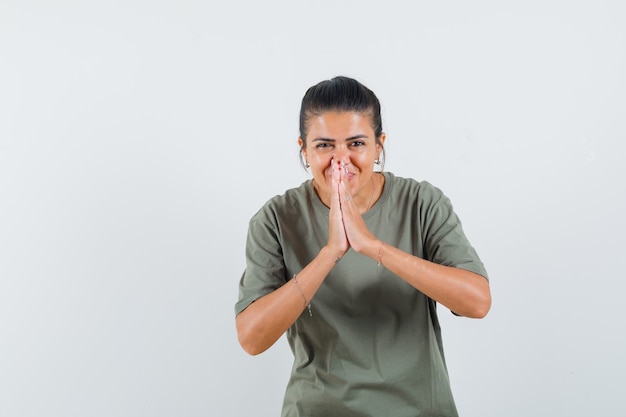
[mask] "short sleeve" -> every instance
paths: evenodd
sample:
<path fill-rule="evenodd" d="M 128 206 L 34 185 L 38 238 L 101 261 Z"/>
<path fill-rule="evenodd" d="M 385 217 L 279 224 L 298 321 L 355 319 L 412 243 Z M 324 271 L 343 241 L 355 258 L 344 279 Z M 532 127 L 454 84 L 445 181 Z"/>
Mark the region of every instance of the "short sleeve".
<path fill-rule="evenodd" d="M 460 219 L 454 211 L 450 200 L 437 188 L 432 186 L 432 193 L 428 201 L 422 226 L 425 233 L 424 249 L 428 260 L 440 264 L 468 270 L 489 279 L 485 268 L 476 251 L 465 235 Z"/>
<path fill-rule="evenodd" d="M 272 292 L 286 283 L 285 268 L 283 257 L 283 252 L 280 244 L 276 226 L 261 211 L 251 219 L 249 224 L 246 245 L 246 268 L 242 275 L 239 285 L 239 295 L 235 307 L 235 313 L 238 314 L 259 298 Z"/>

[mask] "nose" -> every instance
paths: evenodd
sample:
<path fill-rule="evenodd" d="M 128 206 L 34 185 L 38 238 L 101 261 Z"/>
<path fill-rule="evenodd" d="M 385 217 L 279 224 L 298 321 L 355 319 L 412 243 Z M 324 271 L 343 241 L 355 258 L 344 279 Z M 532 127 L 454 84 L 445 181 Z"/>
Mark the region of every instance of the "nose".
<path fill-rule="evenodd" d="M 336 161 L 345 163 L 347 165 L 350 161 L 347 149 L 341 148 L 336 148 L 333 154 L 333 159 Z"/>

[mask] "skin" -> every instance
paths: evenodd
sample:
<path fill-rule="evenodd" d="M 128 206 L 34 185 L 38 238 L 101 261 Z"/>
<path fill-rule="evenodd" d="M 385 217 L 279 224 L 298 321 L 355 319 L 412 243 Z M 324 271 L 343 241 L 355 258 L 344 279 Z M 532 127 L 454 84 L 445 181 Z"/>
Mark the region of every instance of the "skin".
<path fill-rule="evenodd" d="M 375 134 L 372 128 L 370 115 L 353 112 L 327 112 L 309 119 L 306 146 L 303 151 L 313 176 L 315 190 L 323 202 L 330 208 L 328 241 L 318 254 L 297 276 L 299 287 L 307 300 L 311 300 L 336 262 L 350 248 L 375 260 L 380 260 L 385 267 L 426 295 L 460 315 L 473 318 L 483 318 L 491 308 L 491 295 L 488 281 L 483 277 L 470 271 L 436 264 L 414 256 L 379 240 L 370 232 L 361 215 L 371 207 L 380 196 L 384 185 L 384 176 L 373 171 L 375 161 L 379 156 L 386 137 L 382 134 L 377 145 Z M 307 306 L 293 279 L 287 284 L 254 302 L 235 318 L 239 341 L 245 351 L 253 355 L 261 353 L 273 345 L 295 321 Z M 298 142 L 300 146 L 305 142 L 299 137 Z"/>

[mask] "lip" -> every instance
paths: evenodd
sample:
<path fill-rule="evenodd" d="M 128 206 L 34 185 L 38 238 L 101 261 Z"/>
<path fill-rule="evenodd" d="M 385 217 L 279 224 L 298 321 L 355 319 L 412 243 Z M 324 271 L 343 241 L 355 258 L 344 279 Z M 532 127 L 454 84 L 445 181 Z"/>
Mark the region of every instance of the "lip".
<path fill-rule="evenodd" d="M 353 178 L 355 174 L 348 171 L 348 170 L 344 161 L 341 161 L 341 166 L 347 179 L 349 180 Z"/>
<path fill-rule="evenodd" d="M 347 168 L 344 163 L 342 163 L 341 174 L 346 179 L 349 181 L 353 179 L 357 174 L 354 172 L 349 172 Z M 332 176 L 333 166 L 333 162 L 331 159 L 331 164 L 325 171 L 325 176 L 329 182 Z"/>

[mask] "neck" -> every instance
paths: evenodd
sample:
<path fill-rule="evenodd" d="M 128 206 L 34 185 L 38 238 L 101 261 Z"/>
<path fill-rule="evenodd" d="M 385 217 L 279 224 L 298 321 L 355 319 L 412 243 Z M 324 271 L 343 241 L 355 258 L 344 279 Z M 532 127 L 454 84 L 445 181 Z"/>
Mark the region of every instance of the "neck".
<path fill-rule="evenodd" d="M 384 178 L 380 172 L 374 172 L 371 177 L 369 184 L 370 184 L 369 191 L 366 189 L 362 191 L 362 195 L 352 200 L 362 214 L 371 209 L 382 193 Z M 321 192 L 320 188 L 314 178 L 312 184 L 314 190 L 324 205 L 330 208 L 330 196 Z"/>
<path fill-rule="evenodd" d="M 376 172 L 372 174 L 371 181 L 371 185 L 372 191 L 368 202 L 364 210 L 360 210 L 361 213 L 364 213 L 371 209 L 373 205 L 377 200 L 380 194 L 381 187 L 378 185 L 381 183 L 380 179 L 382 176 Z"/>

